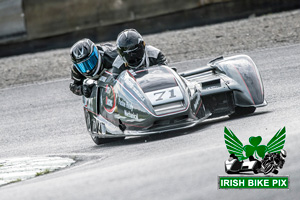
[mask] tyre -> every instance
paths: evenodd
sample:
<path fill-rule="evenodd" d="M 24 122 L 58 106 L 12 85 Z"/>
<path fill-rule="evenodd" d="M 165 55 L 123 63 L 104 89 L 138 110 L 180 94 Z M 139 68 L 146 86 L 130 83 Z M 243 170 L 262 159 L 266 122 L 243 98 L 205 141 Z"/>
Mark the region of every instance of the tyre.
<path fill-rule="evenodd" d="M 87 109 L 84 109 L 84 113 L 85 117 L 87 130 L 90 132 L 91 130 L 91 119 L 90 114 Z"/>
<path fill-rule="evenodd" d="M 91 137 L 95 144 L 99 145 L 107 143 L 109 143 L 122 140 L 126 138 L 125 137 L 109 138 L 101 138 L 97 136 L 99 131 L 99 123 L 98 125 L 97 121 L 93 115 L 86 110 L 85 111 L 85 115 L 87 128 L 91 135 Z"/>
<path fill-rule="evenodd" d="M 260 170 L 258 163 L 255 163 L 254 167 L 253 165 L 253 170 L 254 174 L 258 174 L 259 172 L 259 168 Z"/>
<path fill-rule="evenodd" d="M 254 107 L 240 107 L 238 105 L 235 109 L 235 112 L 232 114 L 228 116 L 231 118 L 239 117 L 241 116 L 251 114 L 255 112 L 256 108 Z"/>
<path fill-rule="evenodd" d="M 265 166 L 264 174 L 266 175 L 270 173 L 274 170 L 274 166 L 273 163 L 267 163 Z"/>

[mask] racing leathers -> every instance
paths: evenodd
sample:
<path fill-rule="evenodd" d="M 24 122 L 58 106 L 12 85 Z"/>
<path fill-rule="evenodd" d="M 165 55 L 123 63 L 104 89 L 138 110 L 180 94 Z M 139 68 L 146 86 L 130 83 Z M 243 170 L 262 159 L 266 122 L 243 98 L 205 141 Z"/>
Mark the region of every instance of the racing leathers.
<path fill-rule="evenodd" d="M 146 45 L 145 48 L 145 57 L 146 57 L 143 65 L 140 67 L 139 68 L 145 67 L 149 67 L 155 65 L 167 65 L 167 61 L 166 58 L 162 52 L 158 49 L 150 45 Z M 120 73 L 125 70 L 130 69 L 131 69 L 128 65 L 128 64 L 124 62 L 124 61 L 120 55 L 119 54 L 113 63 L 113 67 L 112 71 L 114 78 L 117 78 Z"/>
<path fill-rule="evenodd" d="M 262 161 L 262 163 L 265 169 L 266 169 L 269 164 L 272 168 L 272 170 L 267 172 L 266 174 L 269 173 L 273 172 L 273 173 L 277 174 L 278 172 L 278 168 L 282 169 L 285 162 L 285 159 L 280 156 L 280 153 L 270 153 L 266 154 Z"/>
<path fill-rule="evenodd" d="M 112 69 L 112 65 L 114 61 L 118 54 L 117 53 L 116 47 L 112 44 L 108 43 L 105 44 L 97 45 L 96 46 L 100 54 L 101 64 L 102 64 L 104 69 L 103 70 L 99 70 L 97 73 L 92 75 L 93 76 L 84 75 L 78 71 L 78 69 L 73 65 L 71 68 L 71 78 L 74 82 L 70 84 L 70 90 L 75 94 L 80 96 L 83 95 L 87 97 L 89 97 L 90 93 L 91 93 L 91 89 L 93 85 L 83 85 L 84 80 L 87 78 L 91 79 L 96 80 L 99 78 L 103 71 L 110 70 Z"/>

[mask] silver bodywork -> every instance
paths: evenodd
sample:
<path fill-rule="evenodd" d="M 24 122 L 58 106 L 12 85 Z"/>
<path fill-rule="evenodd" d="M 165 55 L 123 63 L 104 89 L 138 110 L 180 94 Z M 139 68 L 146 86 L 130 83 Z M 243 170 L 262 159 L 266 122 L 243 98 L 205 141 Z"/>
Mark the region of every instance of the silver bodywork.
<path fill-rule="evenodd" d="M 245 55 L 233 56 L 235 57 L 221 58 L 217 59 L 211 62 L 206 66 L 198 69 L 180 74 L 166 66 L 155 66 L 145 69 L 123 71 L 115 81 L 110 72 L 105 72 L 99 79 L 94 87 L 90 98 L 83 97 L 84 111 L 88 130 L 93 137 L 104 138 L 108 138 L 130 136 L 140 136 L 192 127 L 210 117 L 216 117 L 234 114 L 237 107 L 244 108 L 265 106 L 263 84 L 258 70 L 251 58 Z"/>

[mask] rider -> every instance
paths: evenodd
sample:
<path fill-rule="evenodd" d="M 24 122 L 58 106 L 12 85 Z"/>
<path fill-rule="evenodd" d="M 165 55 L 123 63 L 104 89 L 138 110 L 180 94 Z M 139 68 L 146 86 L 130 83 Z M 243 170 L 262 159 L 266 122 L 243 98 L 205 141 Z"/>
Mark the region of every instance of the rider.
<path fill-rule="evenodd" d="M 109 43 L 100 45 L 95 45 L 91 40 L 87 39 L 82 39 L 77 42 L 71 47 L 70 54 L 73 64 L 71 71 L 71 78 L 74 82 L 70 84 L 70 89 L 74 94 L 79 95 L 83 95 L 89 98 L 91 91 L 92 85 L 84 85 L 83 83 L 86 78 L 97 80 L 103 72 L 112 68 L 112 64 L 118 54 L 115 46 Z"/>
<path fill-rule="evenodd" d="M 119 34 L 116 41 L 117 49 L 119 55 L 117 57 L 113 63 L 113 74 L 115 78 L 123 71 L 127 69 L 135 69 L 143 67 L 148 67 L 154 65 L 167 65 L 167 61 L 166 58 L 160 50 L 154 47 L 149 45 L 145 45 L 145 43 L 141 35 L 134 29 L 126 29 Z"/>
<path fill-rule="evenodd" d="M 286 154 L 287 156 L 286 150 L 283 149 L 279 152 L 281 153 L 270 153 L 266 154 L 262 161 L 263 167 L 264 165 L 265 173 L 266 174 L 270 173 L 272 172 L 276 174 L 278 173 L 278 166 L 281 170 L 282 169 L 285 162 Z M 270 171 L 265 171 L 268 170 Z"/>

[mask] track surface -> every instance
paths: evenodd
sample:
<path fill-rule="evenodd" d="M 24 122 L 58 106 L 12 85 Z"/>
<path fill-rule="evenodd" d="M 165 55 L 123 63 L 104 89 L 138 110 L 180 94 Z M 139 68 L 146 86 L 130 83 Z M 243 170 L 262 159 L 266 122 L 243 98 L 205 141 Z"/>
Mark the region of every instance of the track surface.
<path fill-rule="evenodd" d="M 0 103 L 1 107 L 0 124 L 0 142 L 1 148 L 0 157 L 32 156 L 39 155 L 60 155 L 74 157 L 79 161 L 72 167 L 40 177 L 6 186 L 0 188 L 0 200 L 13 199 L 31 200 L 36 199 L 61 199 L 65 200 L 84 199 L 231 199 L 298 199 L 300 192 L 300 182 L 299 157 L 297 150 L 300 144 L 299 128 L 300 120 L 300 95 L 299 88 L 300 66 L 300 44 L 270 49 L 248 52 L 256 63 L 260 71 L 264 82 L 266 98 L 269 105 L 256 111 L 253 115 L 236 119 L 230 119 L 226 117 L 208 121 L 192 129 L 147 137 L 130 138 L 120 142 L 100 146 L 96 146 L 89 137 L 85 128 L 81 99 L 68 91 L 68 80 L 23 86 L 0 90 Z M 217 175 L 227 175 L 224 171 L 224 161 L 229 157 L 225 145 L 223 135 L 224 126 L 230 128 L 245 144 L 250 136 L 260 135 L 263 139 L 262 144 L 266 144 L 279 129 L 286 126 L 287 134 L 285 148 L 288 154 L 284 168 L 280 171 L 279 175 L 290 175 L 290 190 L 217 190 Z M 198 65 L 205 65 L 207 59 L 184 62 L 176 65 L 180 71 L 194 68 Z"/>

